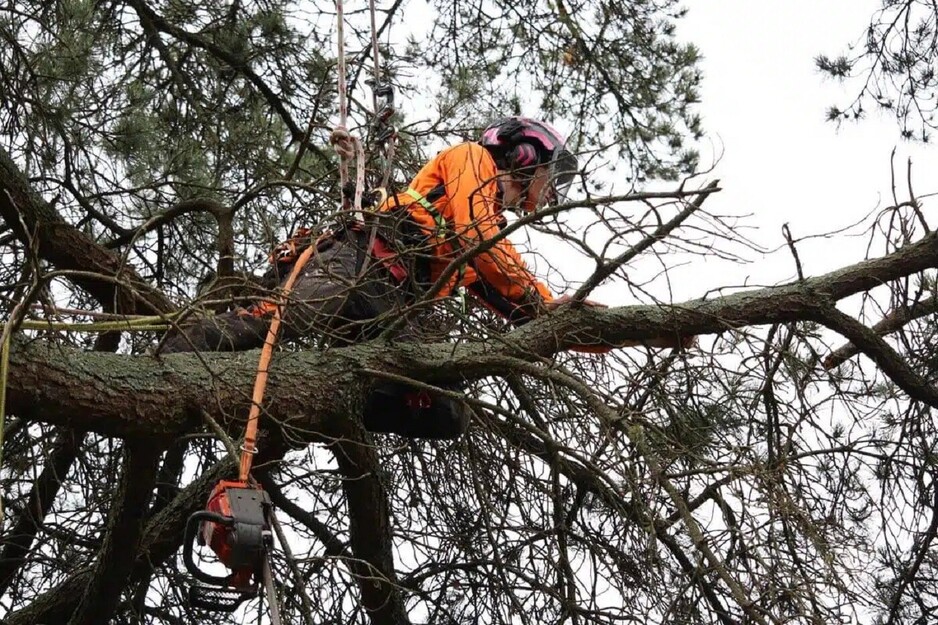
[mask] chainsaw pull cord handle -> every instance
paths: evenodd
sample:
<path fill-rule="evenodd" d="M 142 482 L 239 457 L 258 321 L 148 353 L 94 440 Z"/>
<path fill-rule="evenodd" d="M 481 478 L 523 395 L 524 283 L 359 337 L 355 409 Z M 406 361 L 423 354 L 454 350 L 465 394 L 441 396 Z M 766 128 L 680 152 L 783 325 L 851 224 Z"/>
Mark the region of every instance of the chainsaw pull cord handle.
<path fill-rule="evenodd" d="M 283 286 L 280 302 L 275 309 L 271 323 L 259 359 L 257 373 L 252 395 L 252 402 L 245 430 L 244 442 L 241 448 L 241 454 L 239 476 L 241 482 L 247 483 L 251 469 L 253 457 L 257 452 L 256 442 L 259 417 L 268 379 L 268 370 L 274 348 L 281 323 L 282 310 L 287 305 L 289 295 L 300 272 L 316 250 L 319 243 L 325 235 L 321 235 L 306 249 L 302 252 Z"/>

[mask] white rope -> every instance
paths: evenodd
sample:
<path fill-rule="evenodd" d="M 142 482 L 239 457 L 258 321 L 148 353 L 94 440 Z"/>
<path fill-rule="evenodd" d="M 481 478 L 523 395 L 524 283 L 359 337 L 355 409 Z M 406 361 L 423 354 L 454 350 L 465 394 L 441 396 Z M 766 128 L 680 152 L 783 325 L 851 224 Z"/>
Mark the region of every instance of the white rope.
<path fill-rule="evenodd" d="M 339 166 L 340 188 L 344 190 L 349 178 L 348 163 L 354 155 L 354 148 L 347 127 L 348 110 L 346 93 L 347 87 L 344 35 L 344 21 L 343 0 L 336 0 L 337 22 L 337 63 L 338 79 L 337 83 L 339 114 L 339 123 L 330 136 L 330 142 L 335 148 L 340 160 Z M 343 193 L 343 208 L 348 210 L 348 202 Z"/>

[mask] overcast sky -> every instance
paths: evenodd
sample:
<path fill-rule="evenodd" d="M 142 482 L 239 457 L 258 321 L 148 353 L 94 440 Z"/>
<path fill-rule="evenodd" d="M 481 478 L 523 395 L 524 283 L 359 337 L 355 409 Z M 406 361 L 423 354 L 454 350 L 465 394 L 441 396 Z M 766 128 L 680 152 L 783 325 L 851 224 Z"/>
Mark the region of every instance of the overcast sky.
<path fill-rule="evenodd" d="M 700 179 L 697 186 L 718 177 L 723 191 L 707 200 L 706 209 L 720 215 L 745 215 L 746 234 L 770 253 L 746 252 L 747 264 L 730 263 L 710 254 L 669 269 L 667 283 L 662 283 L 661 267 L 649 253 L 629 264 L 628 274 L 640 282 L 658 274 L 651 295 L 662 301 L 680 301 L 700 297 L 716 287 L 773 285 L 796 279 L 795 266 L 782 235 L 782 225 L 788 223 L 797 245 L 806 276 L 816 275 L 863 260 L 870 237 L 861 235 L 869 227 L 870 219 L 850 232 L 827 238 L 812 236 L 839 230 L 893 204 L 890 186 L 890 155 L 894 147 L 900 201 L 905 200 L 906 161 L 912 158 L 914 187 L 918 196 L 938 192 L 938 151 L 933 146 L 900 141 L 897 120 L 874 111 L 860 123 L 833 124 L 824 120 L 830 105 L 846 105 L 855 96 L 856 84 L 849 88 L 818 73 L 813 59 L 820 53 L 836 56 L 861 39 L 880 0 L 790 0 L 770 3 L 747 0 L 684 0 L 689 14 L 678 22 L 678 37 L 697 46 L 703 57 L 700 66 L 704 74 L 699 108 L 707 135 L 700 146 L 702 169 L 716 162 L 714 171 Z M 595 291 L 596 299 L 612 304 L 635 303 L 635 296 L 611 280 Z M 574 282 L 590 271 L 585 265 L 581 271 L 564 271 Z M 933 211 L 938 198 L 923 205 L 926 215 Z M 654 188 L 674 189 L 674 183 L 657 183 Z M 881 245 L 870 254 L 881 255 Z"/>
<path fill-rule="evenodd" d="M 725 190 L 712 200 L 723 212 L 754 213 L 752 223 L 760 225 L 759 242 L 771 248 L 782 244 L 781 225 L 788 221 L 795 237 L 837 229 L 876 209 L 890 205 L 890 151 L 896 146 L 896 163 L 904 181 L 906 160 L 911 157 L 916 191 L 920 195 L 938 190 L 938 156 L 934 147 L 900 142 L 895 119 L 874 115 L 858 124 L 835 125 L 823 120 L 828 106 L 848 101 L 848 89 L 818 74 L 812 59 L 820 53 L 835 55 L 860 38 L 880 0 L 791 0 L 771 3 L 740 0 L 686 0 L 689 14 L 679 25 L 679 36 L 698 45 L 703 55 L 702 112 L 709 138 L 701 147 L 705 162 L 723 153 L 714 173 Z M 858 260 L 866 245 L 841 239 L 837 248 L 822 240 L 802 243 L 806 273 L 815 274 Z M 791 263 L 769 263 L 772 267 L 749 268 L 752 277 L 782 279 L 791 276 Z"/>

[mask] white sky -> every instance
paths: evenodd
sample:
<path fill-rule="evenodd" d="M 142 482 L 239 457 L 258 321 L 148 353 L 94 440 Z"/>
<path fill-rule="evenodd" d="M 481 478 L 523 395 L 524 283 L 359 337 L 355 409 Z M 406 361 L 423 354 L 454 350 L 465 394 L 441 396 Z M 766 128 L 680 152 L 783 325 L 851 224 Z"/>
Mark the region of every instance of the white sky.
<path fill-rule="evenodd" d="M 889 153 L 896 147 L 897 178 L 901 179 L 899 201 L 907 199 L 903 193 L 907 158 L 913 161 L 913 183 L 918 196 L 938 190 L 938 181 L 929 177 L 938 167 L 938 152 L 932 146 L 900 142 L 896 120 L 873 113 L 861 123 L 837 126 L 823 120 L 828 106 L 848 102 L 853 92 L 819 74 L 812 59 L 821 52 L 834 56 L 861 37 L 880 0 L 791 0 L 775 2 L 685 0 L 689 15 L 678 23 L 678 36 L 697 45 L 703 54 L 702 116 L 709 139 L 700 146 L 704 163 L 723 154 L 712 176 L 720 179 L 724 191 L 708 200 L 707 206 L 719 213 L 754 214 L 749 223 L 760 227 L 754 238 L 768 249 L 784 245 L 780 227 L 787 221 L 795 238 L 841 228 L 856 221 L 873 210 L 891 205 Z M 839 236 L 835 245 L 820 239 L 798 244 L 806 275 L 815 275 L 861 259 L 867 240 Z M 747 267 L 743 273 L 758 283 L 785 281 L 794 278 L 794 267 L 787 250 Z M 926 217 L 933 207 L 926 201 Z"/>
<path fill-rule="evenodd" d="M 898 200 L 905 201 L 907 160 L 912 159 L 914 189 L 919 197 L 938 191 L 938 180 L 930 177 L 938 168 L 938 148 L 900 140 L 897 120 L 872 109 L 865 120 L 838 125 L 824 120 L 828 107 L 848 104 L 856 94 L 857 83 L 843 85 L 827 78 L 816 69 L 814 58 L 821 53 L 834 57 L 862 39 L 870 19 L 883 0 L 790 0 L 770 3 L 747 0 L 683 0 L 689 15 L 677 22 L 679 39 L 696 44 L 702 54 L 701 68 L 704 75 L 698 109 L 704 120 L 705 139 L 699 144 L 702 170 L 716 162 L 712 172 L 698 179 L 691 189 L 717 177 L 723 190 L 706 201 L 705 209 L 716 214 L 744 216 L 745 235 L 770 253 L 741 250 L 748 263 L 739 265 L 710 255 L 690 259 L 671 256 L 666 281 L 658 261 L 648 252 L 628 265 L 628 274 L 639 282 L 658 275 L 648 291 L 660 301 L 681 301 L 702 297 L 718 287 L 764 286 L 793 281 L 798 275 L 782 234 L 782 224 L 789 223 L 806 276 L 818 275 L 860 261 L 867 255 L 869 219 L 849 232 L 828 237 L 812 236 L 840 230 L 892 205 L 890 156 L 894 147 Z M 552 265 L 563 266 L 565 277 L 576 282 L 590 273 L 591 265 L 559 261 L 565 253 L 545 249 L 536 242 L 531 246 L 549 258 Z M 621 282 L 610 280 L 595 291 L 594 299 L 613 305 L 636 303 L 635 295 L 622 288 Z M 593 172 L 612 181 L 622 176 L 610 168 Z M 923 211 L 928 218 L 938 199 L 924 201 Z M 651 183 L 653 190 L 674 189 L 676 183 Z M 533 264 L 538 274 L 544 276 L 544 266 L 535 260 Z M 881 244 L 868 253 L 875 256 L 882 254 Z M 617 193 L 629 186 L 614 185 Z"/>

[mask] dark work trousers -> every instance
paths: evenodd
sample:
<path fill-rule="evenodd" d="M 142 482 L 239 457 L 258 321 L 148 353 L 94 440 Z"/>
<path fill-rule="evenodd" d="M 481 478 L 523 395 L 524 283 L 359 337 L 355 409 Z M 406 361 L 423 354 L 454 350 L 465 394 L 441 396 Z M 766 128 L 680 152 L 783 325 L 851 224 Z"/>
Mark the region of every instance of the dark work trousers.
<path fill-rule="evenodd" d="M 332 240 L 320 245 L 298 276 L 283 313 L 279 340 L 315 337 L 322 338 L 327 345 L 340 346 L 374 338 L 401 314 L 408 301 L 408 289 L 395 283 L 387 270 L 376 260 L 368 259 L 366 271 L 360 276 L 368 245 L 368 232 L 348 229 Z M 366 401 L 363 422 L 370 431 L 395 433 L 414 438 L 457 438 L 468 426 L 468 409 L 462 402 L 440 395 L 421 392 L 410 386 L 395 382 L 381 381 L 375 385 Z M 202 318 L 178 331 L 171 331 L 164 343 L 161 353 L 195 351 L 239 351 L 263 346 L 270 323 L 270 315 L 258 316 L 249 311 L 234 311 Z M 399 340 L 420 341 L 420 331 L 407 324 L 398 336 Z"/>
<path fill-rule="evenodd" d="M 371 260 L 364 276 L 359 277 L 367 245 L 367 232 L 347 231 L 337 238 L 320 245 L 320 250 L 311 257 L 298 276 L 283 312 L 280 340 L 288 340 L 317 335 L 331 345 L 344 345 L 374 337 L 386 324 L 389 318 L 406 305 L 407 290 L 393 283 L 386 270 Z M 171 332 L 161 351 L 167 353 L 186 351 L 239 351 L 262 346 L 270 323 L 270 315 L 254 315 L 250 309 L 206 317 L 182 329 L 181 333 Z M 285 282 L 291 266 L 281 277 Z"/>

